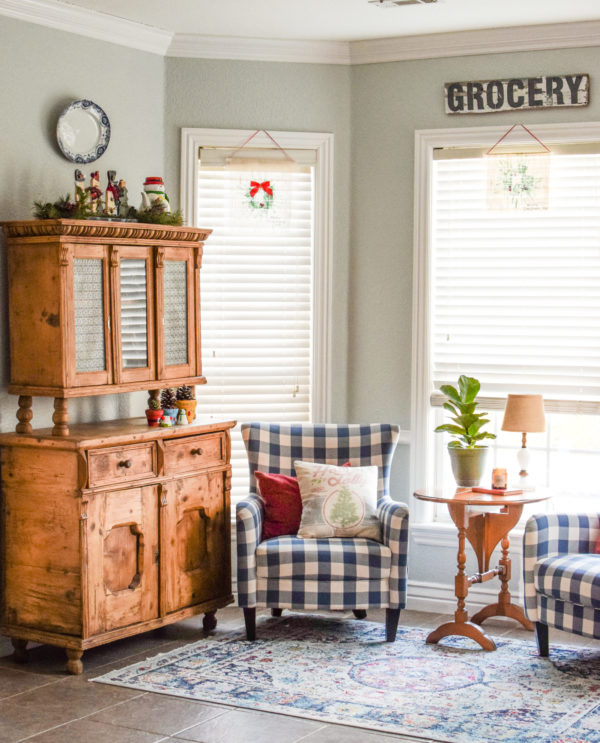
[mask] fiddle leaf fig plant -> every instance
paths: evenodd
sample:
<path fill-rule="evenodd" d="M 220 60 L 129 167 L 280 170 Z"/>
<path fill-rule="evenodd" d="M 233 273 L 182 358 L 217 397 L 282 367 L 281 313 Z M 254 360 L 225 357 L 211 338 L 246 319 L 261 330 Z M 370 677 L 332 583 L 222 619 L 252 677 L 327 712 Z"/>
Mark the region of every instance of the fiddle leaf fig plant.
<path fill-rule="evenodd" d="M 476 379 L 462 374 L 458 381 L 458 389 L 451 385 L 443 385 L 439 388 L 448 398 L 443 407 L 451 413 L 452 423 L 446 423 L 436 427 L 434 432 L 448 432 L 454 437 L 448 444 L 448 448 L 469 449 L 477 449 L 486 448 L 478 442 L 488 439 L 496 439 L 495 434 L 480 430 L 490 422 L 485 413 L 476 411 L 478 404 L 476 398 L 480 388 L 480 382 Z"/>

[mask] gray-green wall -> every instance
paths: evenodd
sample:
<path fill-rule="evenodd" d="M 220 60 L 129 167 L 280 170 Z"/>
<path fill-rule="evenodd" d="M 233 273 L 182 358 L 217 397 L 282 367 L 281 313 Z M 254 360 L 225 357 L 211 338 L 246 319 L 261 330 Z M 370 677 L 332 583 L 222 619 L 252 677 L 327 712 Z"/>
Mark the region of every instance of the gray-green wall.
<path fill-rule="evenodd" d="M 102 190 L 106 185 L 106 170 L 113 169 L 128 182 L 130 204 L 139 206 L 141 185 L 146 175 L 161 175 L 164 171 L 164 59 L 158 56 L 0 16 L 0 68 L 2 72 L 2 102 L 0 106 L 0 150 L 2 178 L 0 184 L 0 220 L 29 219 L 33 200 L 51 201 L 66 193 L 73 193 L 73 174 L 75 166 L 62 155 L 56 142 L 56 121 L 63 108 L 75 99 L 86 98 L 93 100 L 105 110 L 111 122 L 111 139 L 106 153 L 98 160 L 81 168 L 89 185 L 89 172 L 100 170 Z M 143 415 L 145 394 L 108 396 L 72 401 L 68 407 L 72 421 Z M 18 399 L 5 393 L 8 376 L 8 339 L 7 314 L 4 308 L 0 325 L 0 347 L 4 349 L 0 371 L 0 431 L 13 430 Z M 52 400 L 36 398 L 33 405 L 33 427 L 51 426 Z M 3 308 L 7 307 L 5 256 L 2 252 L 0 267 L 0 298 Z"/>
<path fill-rule="evenodd" d="M 166 76 L 165 143 L 167 182 L 179 185 L 180 135 L 182 127 L 279 130 L 286 131 L 331 132 L 335 134 L 333 288 L 333 370 L 332 411 L 334 420 L 346 420 L 348 359 L 347 342 L 348 293 L 350 252 L 350 193 L 351 171 L 350 128 L 350 69 L 344 66 L 303 64 L 177 59 L 167 59 Z"/>

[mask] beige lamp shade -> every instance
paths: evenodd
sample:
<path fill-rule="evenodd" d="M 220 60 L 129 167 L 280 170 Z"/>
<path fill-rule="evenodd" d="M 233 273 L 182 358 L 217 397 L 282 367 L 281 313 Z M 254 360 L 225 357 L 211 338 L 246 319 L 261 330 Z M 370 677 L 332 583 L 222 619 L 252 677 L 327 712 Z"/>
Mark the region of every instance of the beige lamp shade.
<path fill-rule="evenodd" d="M 501 430 L 525 433 L 543 432 L 546 430 L 544 413 L 543 396 L 540 394 L 509 394 L 507 400 L 504 417 Z"/>

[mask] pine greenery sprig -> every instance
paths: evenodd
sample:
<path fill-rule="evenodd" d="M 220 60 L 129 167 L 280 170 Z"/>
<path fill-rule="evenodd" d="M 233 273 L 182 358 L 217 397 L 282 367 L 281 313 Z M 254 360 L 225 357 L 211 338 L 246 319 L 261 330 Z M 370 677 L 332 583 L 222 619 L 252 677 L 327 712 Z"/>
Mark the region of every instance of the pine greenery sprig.
<path fill-rule="evenodd" d="M 38 219 L 85 219 L 92 215 L 92 211 L 89 201 L 89 193 L 78 187 L 76 188 L 77 200 L 73 202 L 68 194 L 59 198 L 53 202 L 48 202 L 34 201 L 33 214 Z"/>
<path fill-rule="evenodd" d="M 149 402 L 149 409 L 152 410 L 161 410 L 161 404 L 158 399 L 152 398 Z"/>
<path fill-rule="evenodd" d="M 174 212 L 167 212 L 160 203 L 156 203 L 149 209 L 139 210 L 136 215 L 137 222 L 148 223 L 176 226 L 181 226 L 183 223 L 183 216 L 181 210 L 178 210 Z"/>

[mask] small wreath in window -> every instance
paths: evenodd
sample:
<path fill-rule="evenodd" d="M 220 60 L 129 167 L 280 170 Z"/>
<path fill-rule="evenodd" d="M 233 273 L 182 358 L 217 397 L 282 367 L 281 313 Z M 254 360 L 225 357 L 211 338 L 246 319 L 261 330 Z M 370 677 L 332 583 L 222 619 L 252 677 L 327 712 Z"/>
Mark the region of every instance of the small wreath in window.
<path fill-rule="evenodd" d="M 273 206 L 274 189 L 270 181 L 259 182 L 257 181 L 251 181 L 248 192 L 245 194 L 251 209 L 269 209 Z"/>

